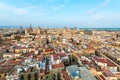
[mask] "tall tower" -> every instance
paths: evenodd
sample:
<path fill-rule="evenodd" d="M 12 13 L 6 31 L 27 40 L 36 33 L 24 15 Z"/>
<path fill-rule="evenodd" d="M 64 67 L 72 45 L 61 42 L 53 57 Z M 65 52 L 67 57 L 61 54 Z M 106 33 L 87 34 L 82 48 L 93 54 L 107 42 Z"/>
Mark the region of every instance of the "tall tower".
<path fill-rule="evenodd" d="M 27 35 L 33 32 L 33 31 L 31 23 L 29 28 L 25 30 L 25 34 Z"/>
<path fill-rule="evenodd" d="M 40 34 L 41 32 L 40 26 L 38 26 L 37 30 L 37 34 Z"/>
<path fill-rule="evenodd" d="M 67 29 L 67 26 L 65 26 L 64 29 Z"/>
<path fill-rule="evenodd" d="M 29 28 L 30 32 L 33 32 L 32 25 L 31 23 Z"/>
<path fill-rule="evenodd" d="M 23 31 L 23 27 L 21 26 L 20 26 L 20 33 L 21 35 Z"/>

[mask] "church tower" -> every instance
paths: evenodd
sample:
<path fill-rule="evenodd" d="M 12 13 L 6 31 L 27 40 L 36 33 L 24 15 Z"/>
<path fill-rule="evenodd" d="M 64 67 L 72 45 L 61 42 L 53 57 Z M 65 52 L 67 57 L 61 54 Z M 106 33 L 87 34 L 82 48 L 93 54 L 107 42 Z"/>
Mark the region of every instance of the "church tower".
<path fill-rule="evenodd" d="M 29 28 L 25 30 L 25 34 L 27 35 L 33 32 L 32 25 L 31 23 Z"/>
<path fill-rule="evenodd" d="M 38 26 L 37 30 L 37 34 L 40 34 L 41 32 L 40 26 Z"/>

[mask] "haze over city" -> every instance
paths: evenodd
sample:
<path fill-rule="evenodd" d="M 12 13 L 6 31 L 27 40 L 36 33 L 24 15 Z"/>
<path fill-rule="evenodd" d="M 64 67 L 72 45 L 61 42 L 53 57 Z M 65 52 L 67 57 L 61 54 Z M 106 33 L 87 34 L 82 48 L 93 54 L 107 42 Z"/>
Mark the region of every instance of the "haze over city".
<path fill-rule="evenodd" d="M 120 0 L 0 0 L 0 80 L 120 80 L 120 21 Z"/>
<path fill-rule="evenodd" d="M 0 26 L 29 26 L 29 24 L 33 24 L 34 27 L 39 25 L 43 27 L 62 27 L 66 26 L 73 27 L 75 26 L 80 27 L 86 27 L 91 28 L 95 27 L 104 28 L 110 28 L 119 27 L 120 23 L 119 24 L 120 17 L 119 19 L 120 13 L 120 8 L 119 10 L 120 4 L 119 6 L 120 0 L 19 0 L 21 1 L 15 0 L 0 0 Z"/>

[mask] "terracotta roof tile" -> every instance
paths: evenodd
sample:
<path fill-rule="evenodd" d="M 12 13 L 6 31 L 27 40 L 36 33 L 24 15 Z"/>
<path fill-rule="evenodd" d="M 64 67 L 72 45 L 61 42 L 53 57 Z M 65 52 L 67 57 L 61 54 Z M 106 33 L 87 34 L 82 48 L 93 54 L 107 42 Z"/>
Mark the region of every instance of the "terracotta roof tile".
<path fill-rule="evenodd" d="M 66 71 L 67 70 L 63 70 L 63 73 L 62 71 L 64 79 L 67 80 L 71 80 L 70 77 Z"/>
<path fill-rule="evenodd" d="M 54 61 L 55 61 L 61 58 L 62 57 L 68 56 L 65 54 L 67 53 L 58 53 L 53 55 Z"/>
<path fill-rule="evenodd" d="M 38 55 L 36 58 L 37 60 L 42 61 L 44 58 L 44 56 L 42 55 Z"/>
<path fill-rule="evenodd" d="M 93 57 L 95 61 L 96 59 L 97 62 L 106 63 L 107 65 L 108 66 L 112 66 L 110 67 L 115 66 L 117 66 L 109 60 L 105 58 Z"/>
<path fill-rule="evenodd" d="M 50 52 L 55 50 L 52 48 L 50 49 L 45 49 L 45 52 Z"/>
<path fill-rule="evenodd" d="M 58 63 L 60 64 L 56 64 L 52 65 L 53 70 L 54 69 L 57 69 L 64 68 L 64 64 L 62 63 Z"/>
<path fill-rule="evenodd" d="M 21 60 L 14 60 L 12 59 L 5 62 L 6 66 L 7 64 L 12 65 L 17 65 L 21 63 Z"/>

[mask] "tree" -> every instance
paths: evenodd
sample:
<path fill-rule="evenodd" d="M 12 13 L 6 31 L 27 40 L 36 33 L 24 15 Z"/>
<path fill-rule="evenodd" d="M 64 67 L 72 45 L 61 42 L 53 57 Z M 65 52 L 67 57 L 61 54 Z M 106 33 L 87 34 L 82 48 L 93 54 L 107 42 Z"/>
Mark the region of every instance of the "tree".
<path fill-rule="evenodd" d="M 61 80 L 61 75 L 59 71 L 57 74 L 58 79 L 57 77 L 57 80 Z"/>
<path fill-rule="evenodd" d="M 21 75 L 20 80 L 25 80 L 23 75 Z"/>
<path fill-rule="evenodd" d="M 96 56 L 100 56 L 100 53 L 96 50 L 95 49 L 95 54 Z"/>
<path fill-rule="evenodd" d="M 9 49 L 6 49 L 6 53 L 9 53 Z"/>
<path fill-rule="evenodd" d="M 35 78 L 35 80 L 38 80 L 38 74 L 36 72 L 34 76 Z"/>
<path fill-rule="evenodd" d="M 28 75 L 28 80 L 30 80 L 31 79 L 31 75 L 29 73 Z"/>
<path fill-rule="evenodd" d="M 50 43 L 48 39 L 46 40 L 46 44 L 49 44 Z"/>

